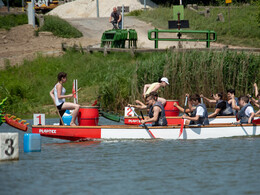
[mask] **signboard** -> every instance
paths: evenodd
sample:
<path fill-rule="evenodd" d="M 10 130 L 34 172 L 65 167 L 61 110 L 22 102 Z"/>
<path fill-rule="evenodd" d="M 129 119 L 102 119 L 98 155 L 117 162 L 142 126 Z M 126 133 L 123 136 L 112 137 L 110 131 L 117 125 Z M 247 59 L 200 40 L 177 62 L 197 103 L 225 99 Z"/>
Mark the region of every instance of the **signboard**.
<path fill-rule="evenodd" d="M 125 116 L 128 117 L 133 117 L 134 116 L 134 112 L 131 110 L 134 110 L 133 106 L 132 109 L 129 107 L 125 107 Z"/>
<path fill-rule="evenodd" d="M 33 124 L 36 125 L 45 125 L 45 114 L 33 114 L 33 122 L 34 120 Z"/>
<path fill-rule="evenodd" d="M 18 137 L 18 133 L 0 133 L 0 161 L 3 160 L 18 160 L 19 158 L 19 148 Z"/>
<path fill-rule="evenodd" d="M 232 3 L 232 0 L 226 0 L 226 4 L 231 3 Z"/>

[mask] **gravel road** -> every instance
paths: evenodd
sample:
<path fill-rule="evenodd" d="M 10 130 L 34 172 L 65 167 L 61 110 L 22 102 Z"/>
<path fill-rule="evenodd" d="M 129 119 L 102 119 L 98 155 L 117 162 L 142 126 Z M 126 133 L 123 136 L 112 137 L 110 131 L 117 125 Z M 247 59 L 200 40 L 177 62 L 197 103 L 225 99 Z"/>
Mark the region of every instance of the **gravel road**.
<path fill-rule="evenodd" d="M 70 19 L 66 19 L 66 20 L 83 33 L 85 39 L 96 43 L 93 45 L 99 45 L 101 41 L 101 37 L 103 32 L 112 28 L 112 24 L 108 23 L 109 19 L 108 17 L 104 17 L 100 18 L 92 18 Z M 154 41 L 152 41 L 148 40 L 148 30 L 153 29 L 155 28 L 150 24 L 131 16 L 126 16 L 124 22 L 124 28 L 129 29 L 134 29 L 137 31 L 138 37 L 138 48 L 154 48 Z M 205 48 L 206 43 L 202 42 L 181 42 L 183 48 Z M 178 47 L 178 42 L 177 42 L 161 41 L 163 42 L 159 42 L 159 48 L 168 48 L 173 46 Z M 176 37 L 176 34 L 163 34 L 165 38 L 166 37 Z M 163 37 L 162 35 L 159 37 Z"/>

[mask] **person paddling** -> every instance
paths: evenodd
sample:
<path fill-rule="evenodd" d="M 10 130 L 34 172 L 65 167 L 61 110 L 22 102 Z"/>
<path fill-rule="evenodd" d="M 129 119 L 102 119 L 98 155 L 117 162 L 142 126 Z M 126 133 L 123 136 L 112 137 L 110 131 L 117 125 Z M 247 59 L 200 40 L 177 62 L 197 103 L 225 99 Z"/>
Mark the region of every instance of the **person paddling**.
<path fill-rule="evenodd" d="M 145 84 L 143 92 L 143 96 L 145 99 L 147 95 L 148 96 L 151 92 L 156 92 L 162 87 L 167 87 L 165 86 L 169 85 L 168 79 L 165 77 L 163 77 L 159 79 L 159 82 L 157 82 L 150 84 Z M 159 97 L 158 98 L 158 102 L 160 102 L 164 107 L 166 103 L 166 99 Z"/>
<path fill-rule="evenodd" d="M 218 116 L 228 116 L 233 115 L 233 111 L 231 107 L 228 106 L 226 101 L 223 100 L 223 94 L 221 93 L 217 93 L 212 95 L 214 99 L 213 100 L 203 96 L 203 94 L 202 93 L 200 97 L 204 98 L 204 99 L 210 103 L 216 103 L 215 109 L 214 113 L 210 114 L 208 117 L 208 118 L 212 118 Z"/>
<path fill-rule="evenodd" d="M 129 104 L 128 106 L 141 109 L 145 109 L 149 108 L 149 119 L 147 119 L 141 120 L 141 123 L 144 124 L 148 122 L 152 122 L 152 126 L 167 126 L 167 122 L 163 105 L 158 101 L 158 96 L 157 92 L 151 92 L 150 94 L 146 96 L 146 105 L 131 105 Z"/>
<path fill-rule="evenodd" d="M 65 95 L 66 91 L 66 90 L 63 86 L 63 85 L 67 80 L 67 74 L 63 72 L 60 72 L 57 77 L 58 78 L 58 82 L 50 92 L 50 95 L 53 100 L 54 100 L 57 107 L 59 111 L 63 111 L 61 115 L 61 118 L 65 111 L 66 110 L 74 110 L 72 114 L 72 119 L 70 124 L 71 126 L 75 126 L 76 125 L 75 123 L 76 117 L 78 114 L 78 110 L 79 112 L 80 105 L 74 103 L 66 102 L 65 103 L 65 98 L 73 98 L 73 94 Z"/>
<path fill-rule="evenodd" d="M 250 98 L 251 103 L 255 105 L 256 107 L 260 108 L 260 94 L 258 90 L 257 84 L 255 82 L 254 85 L 254 89 L 256 98 L 257 99 L 253 98 L 253 93 L 252 96 L 250 94 L 246 95 Z"/>
<path fill-rule="evenodd" d="M 189 109 L 191 108 L 185 108 L 185 111 L 184 108 L 179 105 L 175 102 L 174 101 L 174 106 L 178 108 L 177 109 L 181 112 L 183 112 L 189 115 L 194 112 L 192 111 L 195 111 L 196 107 L 193 106 L 191 110 Z M 189 94 L 187 94 L 184 96 L 189 98 Z"/>
<path fill-rule="evenodd" d="M 185 123 L 187 125 L 209 125 L 208 114 L 205 104 L 201 103 L 200 95 L 196 94 L 189 97 L 189 109 L 192 110 L 194 105 L 196 108 L 193 112 L 191 116 L 187 116 L 185 113 L 182 118 L 185 119 L 187 119 Z"/>
<path fill-rule="evenodd" d="M 234 98 L 234 103 L 237 107 L 239 104 L 239 102 L 237 97 L 235 97 L 235 89 L 228 89 L 227 92 L 227 96 L 228 100 L 226 106 L 232 109 L 233 115 L 236 115 L 237 114 L 237 110 L 232 108 L 232 103 Z"/>
<path fill-rule="evenodd" d="M 252 123 L 252 121 L 254 117 L 255 114 L 253 106 L 251 105 L 249 101 L 249 97 L 245 96 L 241 96 L 240 98 L 239 96 L 239 102 L 240 110 L 237 115 L 237 117 L 240 123 L 243 124 Z"/>

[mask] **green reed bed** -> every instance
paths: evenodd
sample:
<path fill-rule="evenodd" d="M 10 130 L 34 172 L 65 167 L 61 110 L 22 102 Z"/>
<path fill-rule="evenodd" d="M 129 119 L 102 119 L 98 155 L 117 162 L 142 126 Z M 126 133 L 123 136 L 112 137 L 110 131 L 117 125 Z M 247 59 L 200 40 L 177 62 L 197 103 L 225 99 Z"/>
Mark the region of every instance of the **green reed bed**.
<path fill-rule="evenodd" d="M 110 110 L 117 111 L 122 111 L 123 107 L 130 103 L 134 103 L 134 99 L 142 99 L 143 86 L 147 83 L 151 83 L 157 81 L 159 77 L 165 76 L 169 78 L 170 85 L 160 91 L 160 95 L 168 99 L 178 99 L 183 104 L 185 93 L 202 93 L 207 96 L 217 92 L 225 92 L 229 88 L 235 88 L 238 96 L 252 92 L 253 83 L 256 82 L 260 85 L 260 59 L 259 55 L 246 53 L 226 52 L 203 52 L 197 51 L 170 53 L 171 52 L 161 53 L 139 54 L 134 57 L 127 53 L 112 53 L 104 57 L 102 53 L 86 54 L 71 51 L 60 57 L 44 57 L 40 56 L 32 62 L 25 61 L 23 66 L 17 67 L 13 67 L 7 66 L 6 70 L 0 71 L 0 98 L 9 97 L 7 104 L 7 113 L 22 114 L 29 114 L 35 112 L 44 112 L 48 114 L 50 109 L 54 110 L 53 102 L 49 96 L 49 92 L 56 82 L 56 77 L 59 71 L 64 71 L 68 73 L 68 80 L 65 86 L 67 93 L 71 92 L 73 79 L 78 79 L 79 85 L 82 89 L 79 93 L 79 101 L 81 105 L 90 105 L 99 95 L 102 106 Z"/>

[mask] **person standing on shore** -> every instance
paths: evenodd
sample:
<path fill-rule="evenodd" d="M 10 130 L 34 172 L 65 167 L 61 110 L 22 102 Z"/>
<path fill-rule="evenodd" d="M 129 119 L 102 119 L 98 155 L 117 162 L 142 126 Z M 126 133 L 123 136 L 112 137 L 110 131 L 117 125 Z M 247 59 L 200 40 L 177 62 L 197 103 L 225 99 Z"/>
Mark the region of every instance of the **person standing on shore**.
<path fill-rule="evenodd" d="M 121 29 L 122 29 L 122 17 L 120 13 L 121 12 L 118 12 L 116 7 L 114 7 L 109 19 L 109 23 L 111 23 L 111 22 L 116 25 L 118 25 L 118 28 Z M 113 17 L 113 22 L 112 20 Z"/>
<path fill-rule="evenodd" d="M 156 92 L 162 87 L 167 87 L 165 86 L 169 85 L 168 79 L 165 77 L 163 77 L 158 80 L 160 81 L 150 84 L 145 84 L 143 92 L 143 96 L 146 100 L 146 96 L 147 96 L 152 92 Z M 166 99 L 160 97 L 159 96 L 157 101 L 161 103 L 164 107 L 166 103 Z"/>
<path fill-rule="evenodd" d="M 76 126 L 76 125 L 75 121 L 79 111 L 80 105 L 73 103 L 69 102 L 65 102 L 65 98 L 73 98 L 73 94 L 65 95 L 66 91 L 66 90 L 63 86 L 63 85 L 67 80 L 67 74 L 63 72 L 60 72 L 57 77 L 58 78 L 58 82 L 50 92 L 50 95 L 52 99 L 53 99 L 59 111 L 63 111 L 61 115 L 61 118 L 65 111 L 66 110 L 74 110 L 72 114 L 72 119 L 70 125 L 72 126 Z"/>

